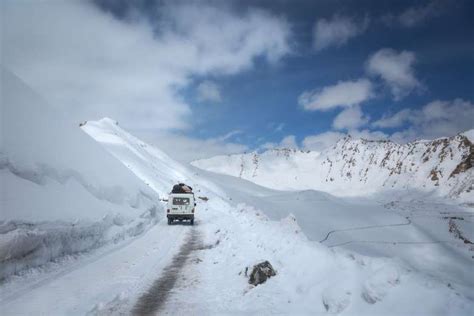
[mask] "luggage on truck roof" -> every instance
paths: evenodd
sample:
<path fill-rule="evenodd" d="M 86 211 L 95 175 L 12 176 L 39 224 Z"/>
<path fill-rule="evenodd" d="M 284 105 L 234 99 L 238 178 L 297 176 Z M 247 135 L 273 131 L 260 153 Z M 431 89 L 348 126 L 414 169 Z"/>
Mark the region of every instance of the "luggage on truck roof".
<path fill-rule="evenodd" d="M 179 183 L 179 184 L 174 185 L 171 193 L 193 193 L 192 191 L 192 187 L 189 186 L 183 183 Z"/>

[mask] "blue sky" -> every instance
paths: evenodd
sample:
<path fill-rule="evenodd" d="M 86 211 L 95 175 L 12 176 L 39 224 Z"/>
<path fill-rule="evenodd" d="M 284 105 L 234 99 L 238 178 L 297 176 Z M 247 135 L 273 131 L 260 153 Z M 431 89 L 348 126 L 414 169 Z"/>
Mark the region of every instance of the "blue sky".
<path fill-rule="evenodd" d="M 391 48 L 397 51 L 407 50 L 417 55 L 413 67 L 416 77 L 423 85 L 422 91 L 416 91 L 399 100 L 394 100 L 385 87 L 380 87 L 375 98 L 363 103 L 363 111 L 375 121 L 386 113 L 394 113 L 405 108 L 418 109 L 434 100 L 451 100 L 457 98 L 474 100 L 474 53 L 474 44 L 472 36 L 474 29 L 473 5 L 469 2 L 459 2 L 457 7 L 443 6 L 442 12 L 412 27 L 389 25 L 377 20 L 383 14 L 397 14 L 417 5 L 428 5 L 430 1 L 390 1 L 377 5 L 372 1 L 361 3 L 339 1 L 325 7 L 320 12 L 318 2 L 299 6 L 298 0 L 288 14 L 284 8 L 269 8 L 286 15 L 290 23 L 296 27 L 295 32 L 300 33 L 296 38 L 294 53 L 286 57 L 275 67 L 261 64 L 254 70 L 230 77 L 209 79 L 219 81 L 222 99 L 218 104 L 195 104 L 198 116 L 202 123 L 195 131 L 203 138 L 228 132 L 230 127 L 242 130 L 235 138 L 256 147 L 267 141 L 278 142 L 286 135 L 295 135 L 298 142 L 308 135 L 321 133 L 331 129 L 332 122 L 341 109 L 335 109 L 325 112 L 303 110 L 297 103 L 298 96 L 304 91 L 334 84 L 341 80 L 351 80 L 366 76 L 364 66 L 369 56 L 381 48 Z M 317 19 L 345 13 L 349 16 L 362 19 L 368 16 L 370 24 L 364 33 L 349 40 L 346 44 L 317 51 L 312 49 L 314 39 L 311 33 Z M 403 125 L 382 130 L 386 133 L 393 133 L 407 127 Z M 193 86 L 187 92 L 187 100 L 194 105 Z M 379 79 L 372 79 L 377 86 L 382 84 Z M 281 124 L 285 124 L 281 130 L 274 129 Z M 380 130 L 367 125 L 370 130 Z"/>
<path fill-rule="evenodd" d="M 124 1 L 98 0 L 90 2 L 70 2 L 46 1 L 41 3 L 8 1 L 3 4 L 7 27 L 3 31 L 4 53 L 3 66 L 8 68 L 45 96 L 52 104 L 75 120 L 92 119 L 108 116 L 118 119 L 126 129 L 185 161 L 220 154 L 281 147 L 322 150 L 347 133 L 366 138 L 387 138 L 398 142 L 452 135 L 474 127 L 474 71 L 474 2 L 465 0 L 375 1 Z"/>

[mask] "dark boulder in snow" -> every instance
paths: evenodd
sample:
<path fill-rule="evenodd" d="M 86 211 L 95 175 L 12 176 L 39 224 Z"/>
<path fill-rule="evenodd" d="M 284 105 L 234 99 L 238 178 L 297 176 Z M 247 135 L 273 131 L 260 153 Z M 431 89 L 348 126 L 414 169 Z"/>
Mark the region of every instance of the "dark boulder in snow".
<path fill-rule="evenodd" d="M 254 285 L 256 286 L 265 282 L 269 278 L 276 275 L 276 272 L 272 266 L 268 261 L 265 261 L 253 266 L 251 273 L 249 275 L 249 283 Z"/>

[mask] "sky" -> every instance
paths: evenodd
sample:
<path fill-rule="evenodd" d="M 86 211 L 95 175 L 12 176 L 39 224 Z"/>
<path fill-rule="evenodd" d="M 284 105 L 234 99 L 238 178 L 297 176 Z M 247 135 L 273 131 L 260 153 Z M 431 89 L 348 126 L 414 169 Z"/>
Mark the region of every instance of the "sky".
<path fill-rule="evenodd" d="M 401 143 L 452 135 L 474 128 L 474 2 L 466 0 L 372 1 L 301 1 L 154 1 L 150 0 L 132 1 L 111 0 L 77 1 L 47 0 L 43 1 L 7 0 L 1 2 L 1 64 L 37 91 L 68 119 L 74 122 L 112 117 L 131 133 L 164 150 L 177 159 L 185 162 L 216 155 L 284 147 L 306 150 L 324 150 L 346 134 L 367 139 L 387 139 Z"/>

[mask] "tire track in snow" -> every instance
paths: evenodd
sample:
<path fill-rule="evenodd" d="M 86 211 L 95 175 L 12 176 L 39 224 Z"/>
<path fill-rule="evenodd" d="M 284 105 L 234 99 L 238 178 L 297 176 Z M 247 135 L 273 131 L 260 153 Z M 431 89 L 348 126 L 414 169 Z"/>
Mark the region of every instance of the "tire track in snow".
<path fill-rule="evenodd" d="M 161 309 L 166 302 L 179 277 L 181 272 L 186 264 L 189 257 L 192 252 L 199 249 L 202 249 L 202 240 L 200 235 L 197 230 L 193 228 L 178 252 L 173 258 L 171 263 L 164 269 L 162 274 L 149 288 L 145 293 L 140 296 L 132 310 L 132 315 L 154 315 Z"/>
<path fill-rule="evenodd" d="M 318 242 L 322 243 L 328 240 L 330 236 L 334 233 L 340 232 L 351 231 L 364 230 L 378 228 L 389 227 L 406 226 L 411 224 L 412 223 L 409 217 L 404 218 L 407 220 L 405 223 L 388 224 L 384 225 L 377 225 L 358 227 L 344 229 L 340 229 L 329 231 L 324 239 L 323 239 Z"/>

